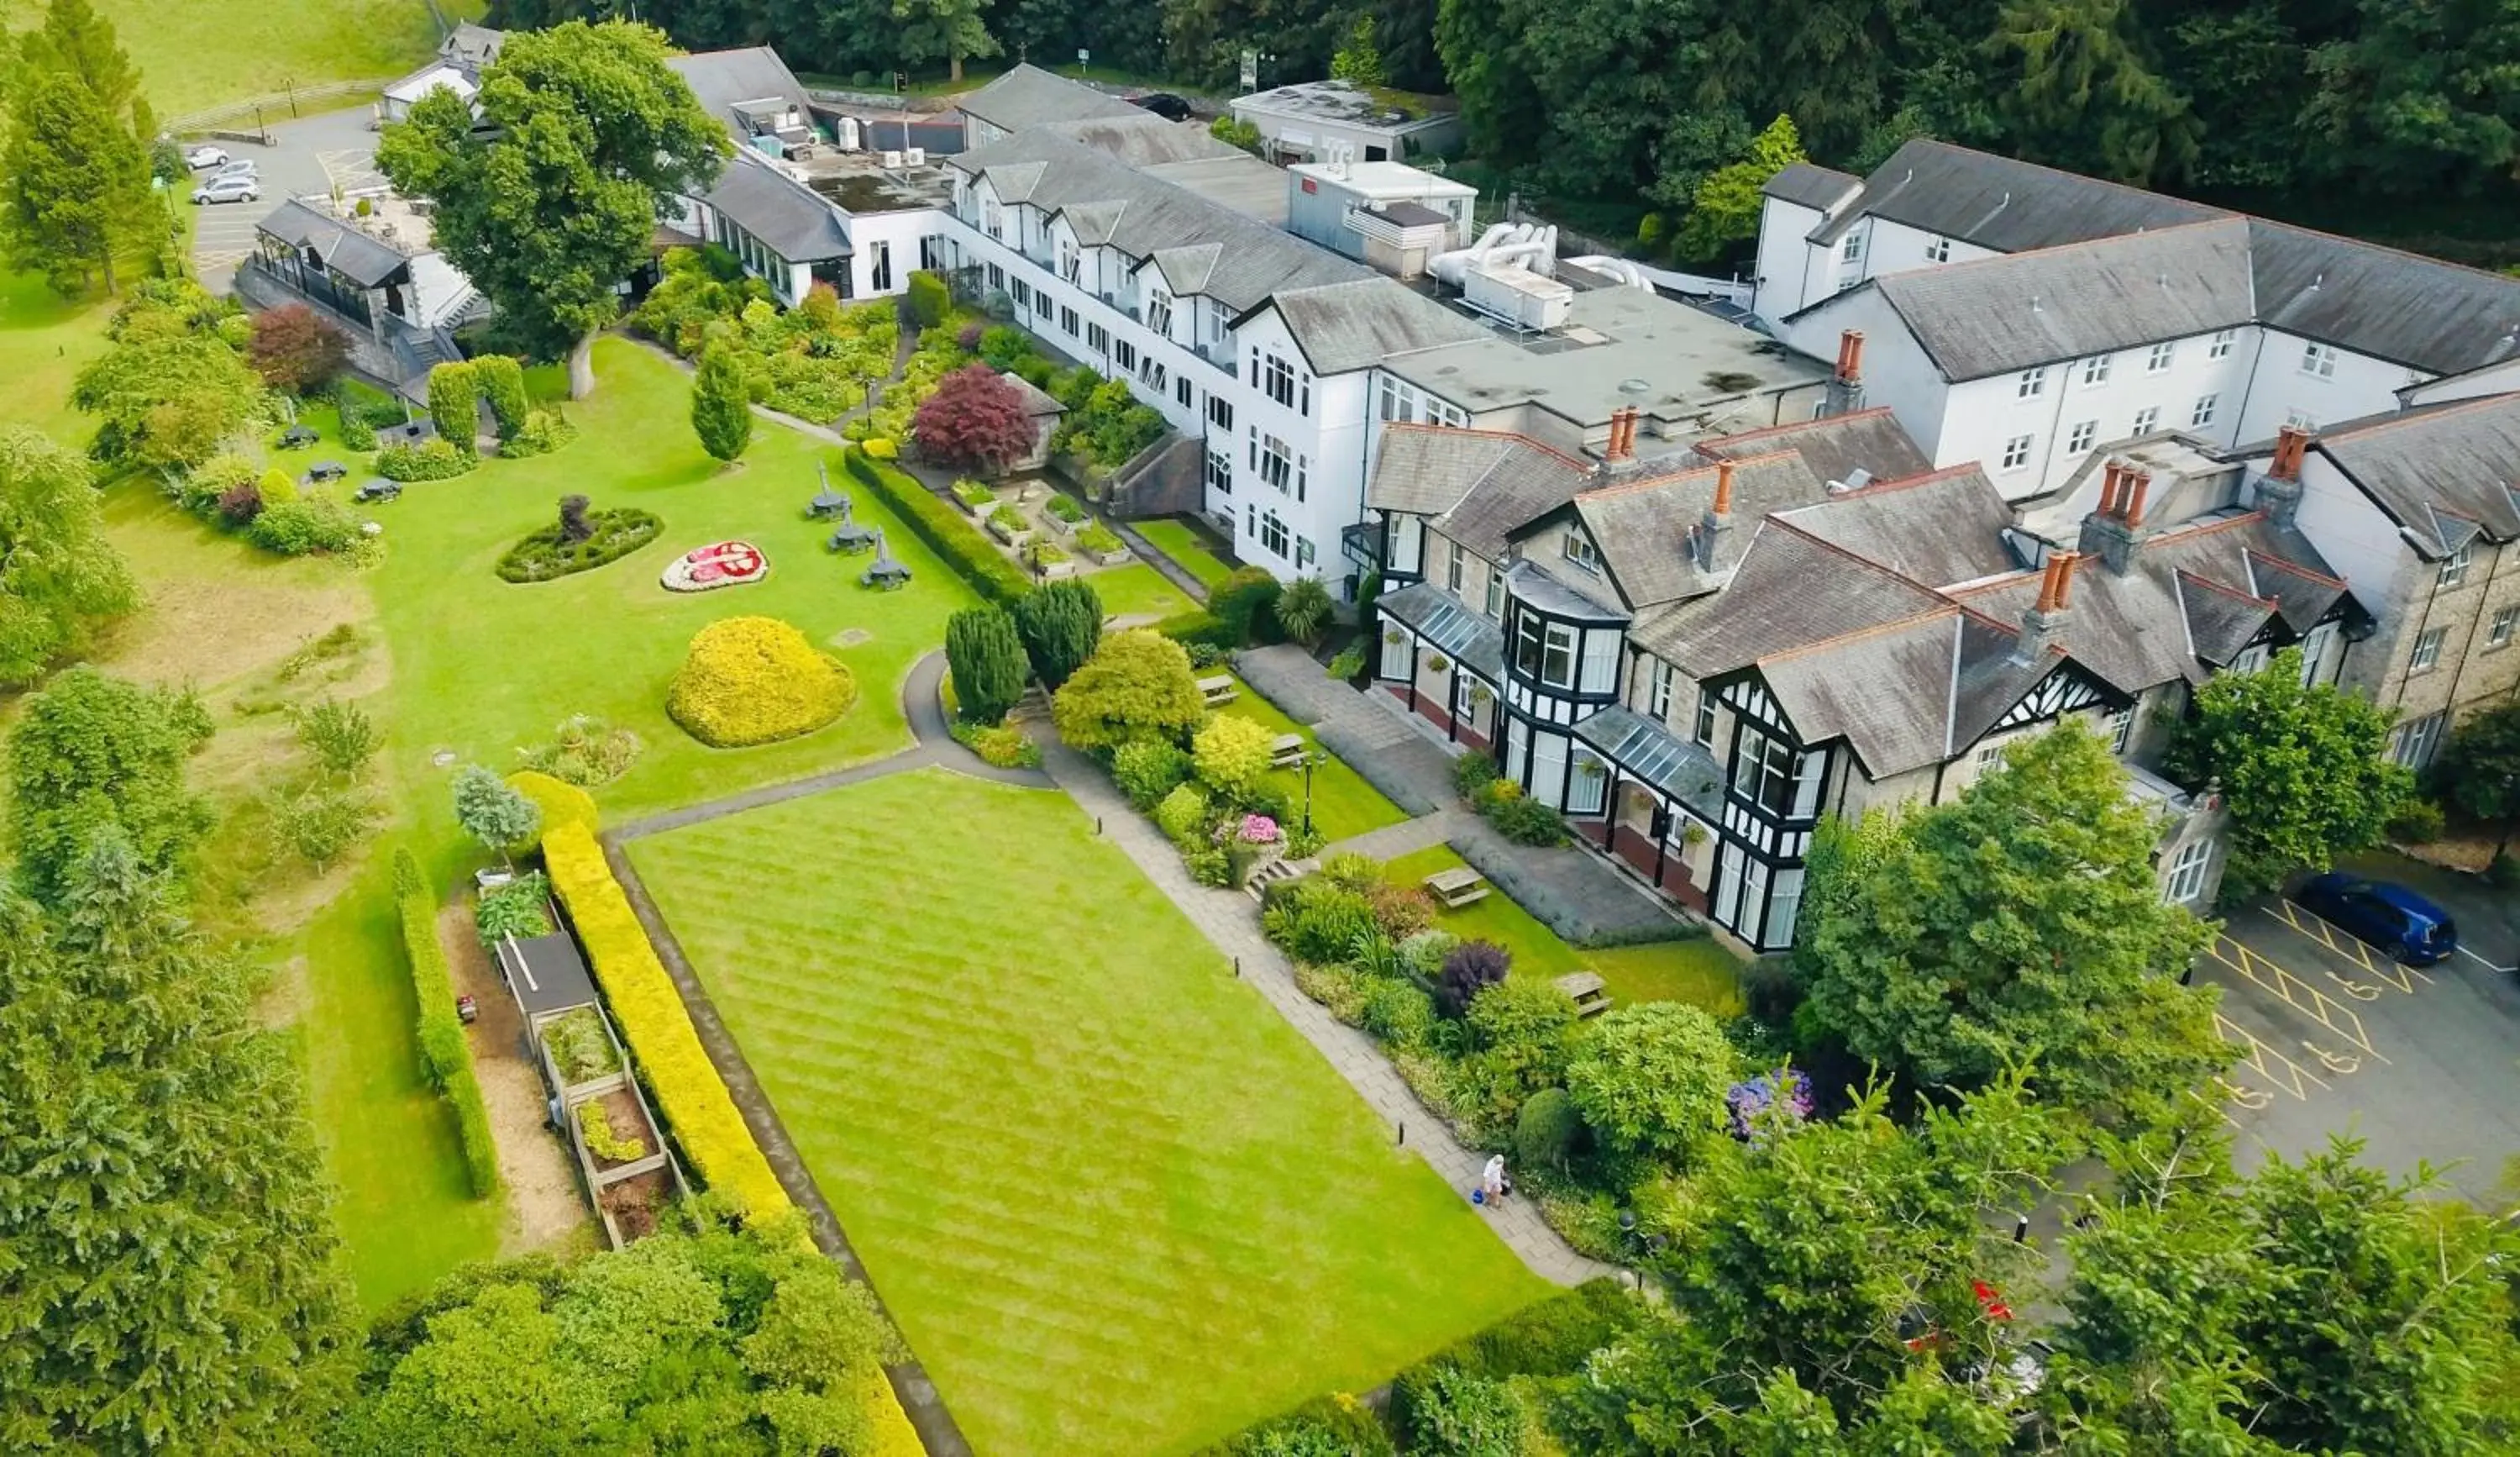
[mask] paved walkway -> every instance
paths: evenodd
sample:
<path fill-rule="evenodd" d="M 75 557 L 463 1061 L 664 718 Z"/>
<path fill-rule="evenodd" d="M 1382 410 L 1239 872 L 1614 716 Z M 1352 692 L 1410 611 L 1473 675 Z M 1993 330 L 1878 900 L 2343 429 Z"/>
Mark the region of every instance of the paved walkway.
<path fill-rule="evenodd" d="M 1541 848 L 1513 843 L 1464 807 L 1452 788 L 1456 751 L 1425 731 L 1431 726 L 1381 692 L 1360 693 L 1328 676 L 1320 663 L 1298 647 L 1280 645 L 1238 654 L 1235 665 L 1254 690 L 1295 718 L 1313 726 L 1322 743 L 1417 819 L 1328 847 L 1327 853 L 1353 849 L 1381 858 L 1448 842 L 1503 891 L 1578 945 L 1601 938 L 1633 939 L 1659 932 L 1681 935 L 1687 925 L 1670 905 L 1607 860 L 1583 847 Z"/>
<path fill-rule="evenodd" d="M 1262 935 L 1250 900 L 1242 892 L 1200 886 L 1191 879 L 1179 853 L 1152 824 L 1133 810 L 1106 774 L 1081 754 L 1053 740 L 1044 744 L 1044 759 L 1051 776 L 1165 894 L 1217 945 L 1280 1014 L 1315 1046 L 1381 1117 L 1394 1124 L 1399 1138 L 1463 1196 L 1478 1183 L 1483 1158 L 1457 1141 L 1439 1119 L 1425 1110 L 1369 1035 L 1340 1023 L 1297 988 L 1288 959 Z M 1616 1271 L 1576 1253 L 1543 1218 L 1529 1199 L 1483 1211 L 1496 1232 L 1537 1274 L 1570 1286 Z"/>

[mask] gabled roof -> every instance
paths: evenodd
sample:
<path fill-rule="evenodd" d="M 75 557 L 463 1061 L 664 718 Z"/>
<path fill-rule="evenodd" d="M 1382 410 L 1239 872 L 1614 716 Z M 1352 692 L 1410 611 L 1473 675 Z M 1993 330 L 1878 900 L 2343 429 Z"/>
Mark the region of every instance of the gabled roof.
<path fill-rule="evenodd" d="M 1880 276 L 1871 282 L 1948 380 L 1964 381 L 2245 325 L 2253 318 L 2249 222 L 2234 218 L 2114 238 L 2074 247 L 2002 256 Z"/>
<path fill-rule="evenodd" d="M 1867 486 L 1783 515 L 1786 522 L 1866 560 L 1879 563 L 1915 581 L 1941 587 L 2015 570 L 2021 566 L 2003 544 L 2002 532 L 2012 520 L 2011 506 L 1975 464 Z"/>
<path fill-rule="evenodd" d="M 2083 242 L 2231 215 L 2221 209 L 1922 137 L 1905 143 L 1865 180 L 1861 197 L 1810 235 L 1814 243 L 1833 242 L 1865 216 L 1878 216 L 2002 253 Z"/>
<path fill-rule="evenodd" d="M 504 44 L 506 32 L 468 22 L 459 22 L 439 45 L 436 53 L 441 60 L 464 68 L 477 79 L 480 70 L 496 60 Z"/>
<path fill-rule="evenodd" d="M 1137 167 L 1237 158 L 1278 178 L 1277 189 L 1283 192 L 1282 174 L 1251 155 L 1214 137 L 1202 128 L 1176 123 L 1133 106 L 1123 105 L 1123 114 L 1040 123 L 1042 129 L 1051 130 L 1107 155 L 1126 165 Z"/>
<path fill-rule="evenodd" d="M 1433 504 L 1450 492 L 1453 503 L 1439 508 L 1435 528 L 1469 551 L 1493 562 L 1504 557 L 1510 533 L 1567 502 L 1594 478 L 1590 465 L 1520 435 L 1397 424 L 1384 430 L 1382 454 L 1369 486 L 1368 505 L 1406 512 L 1419 509 L 1403 501 Z M 1386 496 L 1385 471 L 1392 473 Z"/>
<path fill-rule="evenodd" d="M 851 242 L 839 214 L 828 201 L 801 184 L 792 181 L 766 162 L 742 154 L 724 167 L 716 183 L 703 195 L 706 202 L 789 263 L 823 261 L 852 256 Z"/>
<path fill-rule="evenodd" d="M 804 88 L 775 50 L 766 45 L 697 53 L 667 58 L 666 65 L 686 81 L 702 107 L 742 144 L 745 138 L 735 122 L 734 109 L 738 104 L 777 99 L 803 115 L 808 114 L 809 101 Z"/>
<path fill-rule="evenodd" d="M 1012 387 L 1022 400 L 1026 417 L 1036 419 L 1066 413 L 1066 407 L 1058 400 L 1013 372 L 1010 370 L 1000 372 L 1000 377 Z"/>
<path fill-rule="evenodd" d="M 259 232 L 301 250 L 312 250 L 329 269 L 361 286 L 374 288 L 408 277 L 410 257 L 396 249 L 298 199 L 286 200 L 256 225 Z"/>
<path fill-rule="evenodd" d="M 1388 355 L 1487 339 L 1487 330 L 1379 274 L 1366 279 L 1282 291 L 1270 300 L 1318 375 L 1334 375 L 1372 367 Z"/>
<path fill-rule="evenodd" d="M 1932 462 L 1912 441 L 1890 409 L 1885 406 L 1700 440 L 1693 447 L 1698 454 L 1715 459 L 1740 459 L 1783 449 L 1796 450 L 1814 475 L 1825 482 L 1846 483 L 1861 470 L 1875 479 L 1905 478 L 1932 471 Z"/>
<path fill-rule="evenodd" d="M 1763 196 L 1825 211 L 1864 187 L 1863 179 L 1851 174 L 1806 162 L 1792 163 L 1772 176 L 1762 186 Z"/>
<path fill-rule="evenodd" d="M 1710 543 L 1698 537 L 1711 510 L 1722 464 L 1702 466 L 1670 475 L 1621 480 L 1614 478 L 1577 494 L 1570 506 L 1594 541 L 1617 588 L 1632 607 L 1643 609 L 1716 589 L 1738 563 L 1755 524 L 1764 515 L 1822 499 L 1826 488 L 1796 452 L 1779 450 L 1734 463 L 1730 529 Z"/>
<path fill-rule="evenodd" d="M 2264 325 L 2437 375 L 2464 373 L 2520 353 L 2520 280 L 2374 245 L 2254 218 L 2249 225 L 2257 318 Z"/>
<path fill-rule="evenodd" d="M 2310 446 L 2335 464 L 2408 534 L 2419 551 L 2436 560 L 2478 531 L 2504 543 L 2520 534 L 2520 394 L 2507 394 L 2417 411 L 2337 429 L 2318 436 Z"/>
<path fill-rule="evenodd" d="M 961 98 L 957 104 L 960 111 L 1010 131 L 1018 131 L 1047 122 L 1142 114 L 1139 109 L 1124 101 L 1028 64 L 1019 64 L 974 92 Z"/>
<path fill-rule="evenodd" d="M 1877 564 L 1867 562 L 1778 518 L 1757 523 L 1756 535 L 1724 591 L 1687 604 L 1641 623 L 1632 635 L 1638 643 L 1702 679 L 1752 666 L 1774 656 L 1919 617 L 1954 613 L 1953 604 L 1943 596 Z"/>

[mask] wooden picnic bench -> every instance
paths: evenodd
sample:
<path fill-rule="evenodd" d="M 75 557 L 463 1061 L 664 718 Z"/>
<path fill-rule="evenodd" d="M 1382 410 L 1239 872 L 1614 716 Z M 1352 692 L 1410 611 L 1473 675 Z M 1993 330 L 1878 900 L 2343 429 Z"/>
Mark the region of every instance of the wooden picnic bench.
<path fill-rule="evenodd" d="M 1300 734 L 1286 733 L 1278 736 L 1273 740 L 1271 766 L 1275 768 L 1284 768 L 1298 765 L 1309 748 Z"/>
<path fill-rule="evenodd" d="M 1574 1003 L 1580 1019 L 1604 1013 L 1611 1006 L 1603 979 L 1587 971 L 1557 977 L 1552 983 Z"/>
<path fill-rule="evenodd" d="M 1198 679 L 1197 686 L 1207 706 L 1214 707 L 1230 702 L 1239 695 L 1235 680 L 1229 675 L 1220 674 Z"/>
<path fill-rule="evenodd" d="M 1456 909 L 1483 898 L 1490 893 L 1490 888 L 1479 873 L 1466 867 L 1455 867 L 1433 873 L 1424 878 L 1422 884 L 1441 905 L 1448 909 Z"/>

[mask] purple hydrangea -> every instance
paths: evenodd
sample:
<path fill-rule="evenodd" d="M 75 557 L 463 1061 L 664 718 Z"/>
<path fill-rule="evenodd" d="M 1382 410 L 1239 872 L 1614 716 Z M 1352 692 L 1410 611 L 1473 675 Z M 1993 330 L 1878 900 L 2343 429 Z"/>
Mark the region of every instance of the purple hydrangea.
<path fill-rule="evenodd" d="M 1789 1069 L 1777 1073 L 1763 1073 L 1730 1087 L 1726 1098 L 1733 1136 L 1750 1141 L 1765 1131 L 1770 1111 L 1780 1105 L 1793 1122 L 1808 1120 L 1815 1109 L 1807 1075 Z"/>
<path fill-rule="evenodd" d="M 1282 833 L 1279 825 L 1272 817 L 1258 814 L 1248 814 L 1242 819 L 1238 832 L 1238 838 L 1247 843 L 1260 844 L 1271 844 L 1279 842 Z"/>

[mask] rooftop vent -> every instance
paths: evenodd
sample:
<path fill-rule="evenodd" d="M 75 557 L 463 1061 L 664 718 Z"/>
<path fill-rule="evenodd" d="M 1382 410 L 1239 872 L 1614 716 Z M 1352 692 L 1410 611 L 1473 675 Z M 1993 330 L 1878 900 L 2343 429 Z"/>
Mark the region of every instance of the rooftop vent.
<path fill-rule="evenodd" d="M 1650 392 L 1652 387 L 1648 381 L 1640 377 L 1630 377 L 1620 382 L 1618 387 L 1621 392 L 1629 395 L 1641 397 Z"/>
<path fill-rule="evenodd" d="M 1851 492 L 1861 490 L 1871 482 L 1873 476 L 1868 469 L 1859 467 L 1853 471 L 1842 480 L 1830 481 L 1827 487 L 1832 494 Z"/>

